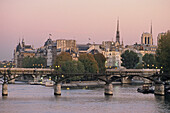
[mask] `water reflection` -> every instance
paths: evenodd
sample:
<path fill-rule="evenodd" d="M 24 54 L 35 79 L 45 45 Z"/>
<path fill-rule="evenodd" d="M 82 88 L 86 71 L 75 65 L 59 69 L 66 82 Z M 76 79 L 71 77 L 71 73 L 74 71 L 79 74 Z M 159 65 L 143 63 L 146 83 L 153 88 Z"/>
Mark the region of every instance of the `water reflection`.
<path fill-rule="evenodd" d="M 133 113 L 166 113 L 170 112 L 170 97 L 168 96 L 156 96 L 152 94 L 142 94 L 137 92 L 136 89 L 140 86 L 130 85 L 114 85 L 113 88 L 113 96 L 105 96 L 104 93 L 104 89 L 102 88 L 96 88 L 80 89 L 62 90 L 62 95 L 60 96 L 54 96 L 53 93 L 53 88 L 49 87 L 38 86 L 22 85 L 9 85 L 8 89 L 9 91 L 9 95 L 8 97 L 4 97 L 0 96 L 0 113 L 32 113 L 36 112 L 47 113 L 82 113 Z M 0 88 L 1 90 L 1 85 Z"/>
<path fill-rule="evenodd" d="M 109 95 L 105 95 L 105 101 L 111 101 L 113 98 L 113 96 Z"/>

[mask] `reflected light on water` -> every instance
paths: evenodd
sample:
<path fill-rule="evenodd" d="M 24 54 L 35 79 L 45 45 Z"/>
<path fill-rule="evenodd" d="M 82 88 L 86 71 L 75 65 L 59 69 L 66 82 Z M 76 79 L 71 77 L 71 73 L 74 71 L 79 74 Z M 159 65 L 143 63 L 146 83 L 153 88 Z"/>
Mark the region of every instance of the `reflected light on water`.
<path fill-rule="evenodd" d="M 0 96 L 0 113 L 57 113 L 93 113 L 161 113 L 166 113 L 170 112 L 170 98 L 168 97 L 160 96 L 156 96 L 152 94 L 143 94 L 139 93 L 136 91 L 139 86 L 127 85 L 114 85 L 113 88 L 113 96 L 104 96 L 104 90 L 103 88 L 83 89 L 69 89 L 71 90 L 63 89 L 62 91 L 62 95 L 60 96 L 54 96 L 53 93 L 53 88 L 51 87 L 37 86 L 39 85 L 33 86 L 35 85 L 20 85 L 15 84 L 11 85 L 8 85 L 9 95 L 8 97 L 4 97 Z M 2 88 L 2 86 L 1 85 L 0 88 L 0 92 Z"/>

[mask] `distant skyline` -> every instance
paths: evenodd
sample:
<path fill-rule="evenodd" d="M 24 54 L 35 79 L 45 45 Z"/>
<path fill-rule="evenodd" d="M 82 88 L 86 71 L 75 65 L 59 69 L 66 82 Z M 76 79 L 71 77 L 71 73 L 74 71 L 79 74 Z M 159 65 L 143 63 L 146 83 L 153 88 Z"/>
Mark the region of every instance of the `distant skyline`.
<path fill-rule="evenodd" d="M 121 42 L 124 41 L 124 45 L 130 45 L 136 43 L 140 43 L 141 39 L 142 32 L 150 32 L 151 26 L 151 20 L 152 22 L 152 26 L 154 45 L 156 45 L 157 37 L 158 33 L 165 32 L 170 29 L 170 17 L 169 13 L 170 9 L 169 4 L 170 4 L 170 0 L 1 0 L 0 3 L 0 60 L 9 60 L 13 58 L 13 52 L 20 39 L 24 38 L 26 44 L 34 45 L 34 49 L 43 46 L 45 42 L 48 38 L 50 33 L 53 40 L 60 39 L 75 39 L 79 43 L 83 43 L 85 44 L 89 42 L 89 37 L 91 43 L 102 43 L 102 41 L 107 41 L 116 40 L 116 35 L 117 19 L 119 16 L 119 26 Z"/>

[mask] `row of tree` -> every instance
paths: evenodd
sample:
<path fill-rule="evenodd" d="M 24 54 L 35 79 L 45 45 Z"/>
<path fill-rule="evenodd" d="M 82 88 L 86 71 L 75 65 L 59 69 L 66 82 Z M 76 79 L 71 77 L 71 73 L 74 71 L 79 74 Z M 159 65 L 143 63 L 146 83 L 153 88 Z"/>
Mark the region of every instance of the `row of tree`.
<path fill-rule="evenodd" d="M 136 69 L 134 68 L 139 69 L 145 68 L 144 69 L 148 68 L 150 69 L 157 68 L 158 65 L 157 64 L 155 56 L 152 54 L 145 54 L 142 58 L 142 62 L 139 62 L 139 58 L 138 54 L 132 51 L 127 50 L 120 56 L 122 57 L 121 61 L 122 59 L 122 64 L 120 64 L 128 69 Z"/>
<path fill-rule="evenodd" d="M 156 55 L 148 54 L 146 54 L 142 57 L 142 61 L 143 62 L 139 63 L 139 59 L 138 54 L 132 51 L 126 51 L 121 55 L 122 59 L 122 64 L 120 64 L 128 69 L 139 68 L 161 68 L 161 70 L 165 73 L 170 73 L 170 33 L 168 33 L 162 37 L 159 41 L 158 50 L 157 48 Z M 63 52 L 57 56 L 53 66 L 54 66 L 54 68 L 61 72 L 68 73 L 78 73 L 82 72 L 89 73 L 96 73 L 101 72 L 99 73 L 105 72 L 105 64 L 106 58 L 103 56 L 104 55 L 99 53 L 94 55 L 90 54 L 80 54 L 78 61 L 73 61 L 71 56 L 69 53 Z M 39 68 L 46 67 L 46 59 L 41 57 L 37 58 L 26 57 L 23 59 L 23 63 L 22 66 L 26 68 Z"/>
<path fill-rule="evenodd" d="M 27 68 L 41 68 L 46 67 L 46 63 L 47 65 L 46 60 L 46 59 L 42 57 L 34 58 L 36 57 L 24 57 L 22 63 L 22 67 Z"/>
<path fill-rule="evenodd" d="M 105 56 L 104 58 L 103 54 L 101 54 L 99 53 L 94 55 L 90 54 L 80 54 L 79 59 L 78 57 L 78 61 L 72 60 L 72 58 L 70 54 L 65 52 L 62 52 L 62 53 L 57 56 L 56 55 L 56 60 L 54 64 L 54 68 L 59 72 L 66 73 L 92 73 L 105 72 L 105 60 L 106 62 Z"/>
<path fill-rule="evenodd" d="M 143 62 L 139 63 L 139 58 L 137 54 L 138 53 L 136 53 L 132 51 L 128 51 L 128 50 L 124 52 L 121 56 L 122 57 L 121 61 L 122 59 L 122 64 L 120 64 L 128 69 L 139 68 L 147 68 L 151 69 L 153 68 L 157 68 L 161 69 L 161 73 L 162 72 L 170 74 L 170 33 L 169 31 L 166 35 L 162 36 L 160 40 L 159 41 L 158 47 L 156 51 L 156 55 L 150 54 L 146 54 L 142 57 L 142 61 Z"/>
<path fill-rule="evenodd" d="M 54 63 L 52 67 L 50 68 L 53 68 L 57 70 L 58 72 L 65 73 L 96 73 L 101 72 L 101 73 L 105 72 L 105 62 L 106 60 L 104 56 L 102 56 L 104 55 L 99 53 L 94 55 L 90 54 L 80 54 L 78 61 L 72 60 L 72 56 L 69 53 L 65 52 L 60 53 L 62 54 L 57 55 Z M 23 59 L 22 66 L 22 67 L 27 68 L 41 68 L 46 67 L 46 65 L 47 63 L 45 58 L 39 57 L 38 58 L 32 57 L 26 57 Z"/>
<path fill-rule="evenodd" d="M 164 73 L 170 74 L 170 32 L 166 32 L 168 33 L 162 37 L 159 41 L 158 47 L 156 53 L 156 61 L 158 62 L 158 66 L 163 68 L 160 70 L 164 71 Z"/>

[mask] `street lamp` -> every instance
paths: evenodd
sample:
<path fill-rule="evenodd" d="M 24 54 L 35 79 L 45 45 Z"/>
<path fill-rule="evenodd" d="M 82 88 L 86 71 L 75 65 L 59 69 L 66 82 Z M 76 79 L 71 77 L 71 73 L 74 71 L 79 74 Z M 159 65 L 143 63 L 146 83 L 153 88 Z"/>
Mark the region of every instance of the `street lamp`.
<path fill-rule="evenodd" d="M 152 64 L 152 69 L 154 69 L 154 64 Z"/>
<path fill-rule="evenodd" d="M 55 68 L 58 69 L 61 67 L 58 65 L 56 65 Z"/>
<path fill-rule="evenodd" d="M 163 73 L 163 67 L 161 65 L 161 73 Z"/>
<path fill-rule="evenodd" d="M 156 75 L 157 73 L 157 69 L 158 67 L 156 65 Z"/>
<path fill-rule="evenodd" d="M 55 76 L 55 81 L 57 79 L 58 81 L 59 77 L 57 76 L 57 72 L 60 67 L 61 66 L 57 65 L 55 67 L 56 70 L 55 70 L 57 78 Z"/>

